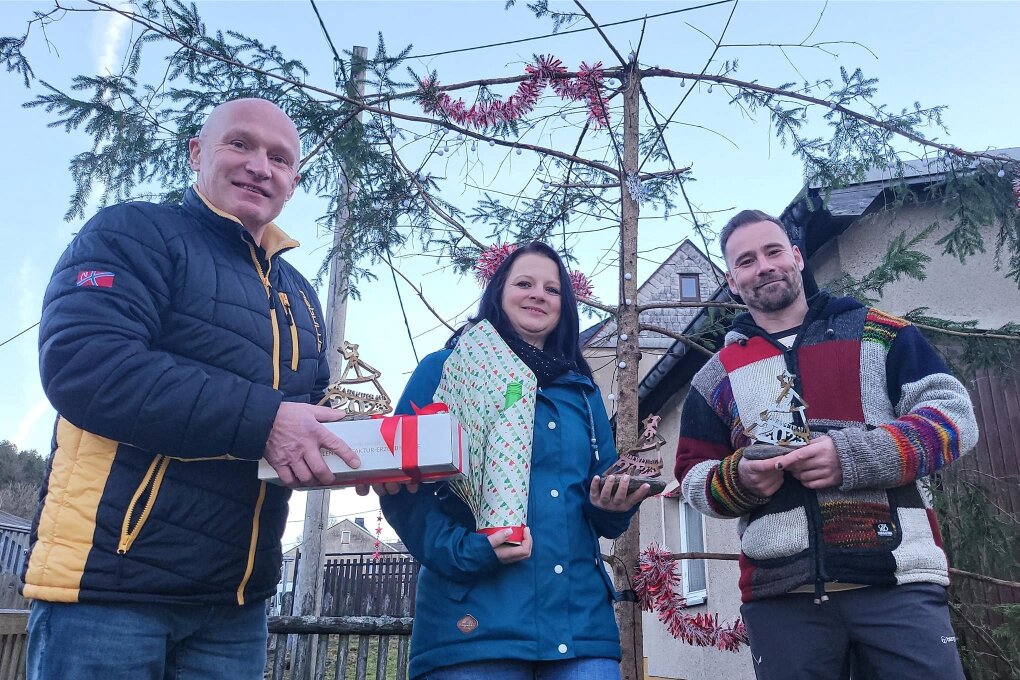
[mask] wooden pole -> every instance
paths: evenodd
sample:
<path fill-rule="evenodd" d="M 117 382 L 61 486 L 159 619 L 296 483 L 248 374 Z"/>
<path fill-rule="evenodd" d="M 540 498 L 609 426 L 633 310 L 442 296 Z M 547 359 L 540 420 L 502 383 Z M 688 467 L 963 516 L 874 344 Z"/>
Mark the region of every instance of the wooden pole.
<path fill-rule="evenodd" d="M 324 565 L 323 534 L 328 527 L 330 490 L 314 490 L 306 492 L 301 568 L 297 575 L 294 610 L 297 616 L 317 616 L 321 610 Z M 348 293 L 349 267 L 344 264 L 345 260 L 335 255 L 331 267 L 326 312 L 327 335 L 326 347 L 331 379 L 336 381 L 341 375 L 343 358 L 339 352 L 344 340 Z M 347 180 L 348 175 L 345 162 L 342 192 L 346 190 L 346 200 L 340 202 L 332 245 L 334 254 L 345 246 L 345 226 L 350 219 L 349 206 L 357 190 L 356 186 Z M 292 677 L 296 680 L 307 680 L 315 666 L 315 646 L 313 636 L 305 636 L 296 648 Z M 353 94 L 359 102 L 364 96 L 365 65 L 367 58 L 367 47 L 355 46 L 353 52 L 352 70 Z"/>
<path fill-rule="evenodd" d="M 637 251 L 639 204 L 632 196 L 627 186 L 627 178 L 638 173 L 638 158 L 640 87 L 639 73 L 635 63 L 631 62 L 625 75 L 623 133 L 623 176 L 621 180 L 620 297 L 618 319 L 617 357 L 618 385 L 616 424 L 617 446 L 622 451 L 635 442 L 638 434 L 638 367 L 640 356 L 638 340 L 639 324 L 637 301 Z M 623 680 L 639 680 L 643 678 L 644 663 L 641 612 L 634 602 L 625 601 L 616 605 L 616 614 L 621 636 L 622 649 L 621 672 Z M 632 592 L 631 578 L 637 566 L 640 547 L 640 516 L 636 512 L 629 528 L 615 543 L 614 553 L 618 559 L 613 561 L 614 581 L 619 592 Z"/>

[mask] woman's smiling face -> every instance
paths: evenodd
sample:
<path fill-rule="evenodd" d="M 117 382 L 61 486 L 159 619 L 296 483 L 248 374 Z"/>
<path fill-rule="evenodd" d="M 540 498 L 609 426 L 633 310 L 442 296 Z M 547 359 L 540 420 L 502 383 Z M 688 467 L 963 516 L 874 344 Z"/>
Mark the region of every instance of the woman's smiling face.
<path fill-rule="evenodd" d="M 559 323 L 561 306 L 559 269 L 554 261 L 540 254 L 526 252 L 512 263 L 502 292 L 501 305 L 514 331 L 524 340 L 539 349 L 543 349 L 545 340 Z"/>

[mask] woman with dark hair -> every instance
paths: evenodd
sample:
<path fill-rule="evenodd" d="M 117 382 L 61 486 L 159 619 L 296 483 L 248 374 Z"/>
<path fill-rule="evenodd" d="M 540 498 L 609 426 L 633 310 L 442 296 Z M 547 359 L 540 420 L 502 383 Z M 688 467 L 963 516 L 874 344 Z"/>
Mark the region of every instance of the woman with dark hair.
<path fill-rule="evenodd" d="M 578 344 L 578 314 L 569 276 L 556 251 L 537 241 L 513 251 L 496 269 L 483 293 L 477 314 L 450 339 L 445 348 L 424 358 L 407 384 L 395 412 L 405 414 L 434 401 L 443 401 L 468 430 L 512 449 L 531 467 L 526 479 L 526 526 L 519 537 L 514 529 L 481 525 L 476 516 L 447 483 L 382 491 L 382 512 L 420 564 L 409 675 L 417 680 L 463 680 L 486 677 L 503 680 L 619 680 L 620 643 L 611 603 L 618 597 L 602 562 L 599 538 L 620 536 L 648 491 L 647 484 L 628 494 L 628 478 L 599 478 L 617 457 L 610 425 L 600 394 Z M 478 455 L 472 438 L 471 456 Z"/>

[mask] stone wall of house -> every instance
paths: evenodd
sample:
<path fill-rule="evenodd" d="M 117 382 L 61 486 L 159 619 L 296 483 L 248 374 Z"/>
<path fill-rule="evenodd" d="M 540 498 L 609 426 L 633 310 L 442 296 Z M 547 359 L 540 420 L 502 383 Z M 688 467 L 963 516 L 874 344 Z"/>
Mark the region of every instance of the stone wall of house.
<path fill-rule="evenodd" d="M 708 299 L 724 281 L 722 274 L 709 259 L 690 240 L 685 240 L 674 252 L 641 286 L 638 293 L 638 304 L 645 304 L 656 301 L 677 302 L 680 298 L 680 274 L 698 274 L 701 299 Z M 681 308 L 649 309 L 642 313 L 641 322 L 662 327 L 678 333 L 688 326 L 701 309 L 697 307 Z M 610 321 L 588 343 L 589 347 L 608 347 L 615 348 L 617 328 L 615 321 Z M 673 338 L 646 331 L 640 334 L 642 349 L 667 349 L 674 342 Z"/>
<path fill-rule="evenodd" d="M 892 314 L 903 314 L 917 308 L 929 307 L 928 314 L 956 321 L 976 320 L 981 328 L 997 328 L 1010 321 L 1020 320 L 1020 290 L 1015 282 L 1006 278 L 1005 270 L 995 271 L 995 244 L 997 227 L 988 227 L 983 232 L 986 252 L 969 257 L 962 265 L 958 258 L 944 255 L 937 241 L 949 231 L 948 223 L 915 248 L 932 257 L 926 268 L 926 277 L 923 281 L 904 279 L 888 284 L 877 306 Z M 935 204 L 922 204 L 892 213 L 880 213 L 857 220 L 848 230 L 814 254 L 809 261 L 821 286 L 845 272 L 858 278 L 872 270 L 881 262 L 890 241 L 903 231 L 909 238 L 923 231 L 938 217 L 939 206 Z"/>

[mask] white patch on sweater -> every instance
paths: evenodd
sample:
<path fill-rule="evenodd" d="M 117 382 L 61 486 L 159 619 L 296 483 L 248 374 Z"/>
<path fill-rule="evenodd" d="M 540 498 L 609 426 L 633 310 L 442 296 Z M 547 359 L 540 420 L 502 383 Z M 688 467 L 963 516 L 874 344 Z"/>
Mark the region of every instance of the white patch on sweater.
<path fill-rule="evenodd" d="M 806 511 L 802 506 L 782 513 L 765 514 L 747 525 L 741 538 L 741 548 L 743 553 L 753 560 L 765 560 L 791 556 L 802 552 L 809 547 L 809 532 Z"/>
<path fill-rule="evenodd" d="M 892 553 L 896 563 L 896 576 L 898 584 L 917 582 L 933 582 L 948 586 L 948 564 L 944 552 L 934 544 L 931 526 L 926 511 L 921 508 L 901 508 L 897 510 L 902 534 L 901 543 Z"/>
<path fill-rule="evenodd" d="M 887 350 L 880 343 L 865 341 L 861 343 L 860 367 L 861 373 L 861 402 L 865 420 L 868 425 L 874 426 L 890 422 L 896 417 L 892 404 L 888 396 L 886 366 Z"/>

